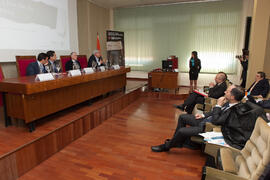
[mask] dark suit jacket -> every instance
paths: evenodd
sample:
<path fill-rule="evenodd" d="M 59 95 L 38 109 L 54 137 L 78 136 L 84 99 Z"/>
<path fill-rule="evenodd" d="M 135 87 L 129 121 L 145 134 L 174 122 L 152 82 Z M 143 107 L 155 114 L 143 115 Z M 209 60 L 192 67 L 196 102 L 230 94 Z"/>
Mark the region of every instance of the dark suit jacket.
<path fill-rule="evenodd" d="M 58 73 L 59 73 L 54 63 L 54 67 L 52 63 L 50 63 L 52 62 L 48 60 L 48 65 L 51 71 L 51 72 Z"/>
<path fill-rule="evenodd" d="M 255 86 L 250 93 L 250 95 L 254 96 L 261 95 L 265 98 L 267 95 L 269 91 L 269 84 L 268 79 L 263 79 L 259 81 Z M 251 88 L 254 84 L 256 82 L 254 82 L 247 91 L 249 92 Z"/>
<path fill-rule="evenodd" d="M 89 59 L 88 62 L 88 67 L 92 67 L 92 66 L 95 62 L 97 64 L 95 56 L 92 54 Z M 106 65 L 102 63 L 100 66 L 104 66 Z M 99 60 L 100 62 L 102 59 L 102 57 L 100 57 Z M 98 68 L 98 65 L 97 66 Z"/>
<path fill-rule="evenodd" d="M 217 83 L 213 88 L 210 88 L 209 91 L 208 96 L 212 98 L 218 99 L 220 97 L 224 96 L 224 92 L 226 91 L 227 87 L 227 85 L 225 81 L 224 82 L 218 85 Z"/>
<path fill-rule="evenodd" d="M 260 107 L 252 103 L 247 101 L 246 103 L 239 103 L 228 109 L 224 111 L 219 107 L 214 107 L 212 111 L 204 114 L 206 118 L 210 116 L 212 116 L 212 118 L 211 123 L 215 125 L 220 125 L 225 142 L 231 146 L 238 149 L 242 149 L 245 145 L 246 142 L 250 137 L 255 125 L 257 119 L 260 115 L 265 121 L 269 122 L 266 117 L 265 114 L 264 110 Z"/>
<path fill-rule="evenodd" d="M 65 65 L 65 69 L 66 71 L 73 70 L 73 62 L 74 61 L 71 60 L 67 61 Z M 81 66 L 79 61 L 76 62 L 79 64 L 81 70 Z"/>
<path fill-rule="evenodd" d="M 212 110 L 212 111 L 204 113 L 204 118 L 208 118 L 208 117 L 212 116 L 212 118 L 211 123 L 215 125 L 223 125 L 228 117 L 229 117 L 231 111 L 230 110 L 230 109 L 227 110 L 223 112 L 222 108 L 220 107 L 214 107 Z M 229 103 L 226 103 L 222 106 L 225 106 Z"/>
<path fill-rule="evenodd" d="M 38 74 L 40 74 L 40 69 L 37 61 L 30 63 L 27 67 L 26 72 L 26 76 L 30 76 Z M 47 73 L 46 69 L 45 71 L 45 66 L 44 69 L 45 73 Z"/>

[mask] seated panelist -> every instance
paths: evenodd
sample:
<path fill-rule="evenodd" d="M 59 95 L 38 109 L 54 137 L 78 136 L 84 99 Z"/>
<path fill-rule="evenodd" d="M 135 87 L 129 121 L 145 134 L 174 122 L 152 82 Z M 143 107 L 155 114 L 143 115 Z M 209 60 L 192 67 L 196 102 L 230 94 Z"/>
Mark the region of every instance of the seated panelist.
<path fill-rule="evenodd" d="M 35 75 L 37 74 L 48 73 L 45 68 L 45 64 L 49 63 L 48 62 L 48 58 L 47 54 L 43 53 L 40 53 L 38 56 L 37 61 L 30 63 L 27 67 L 26 71 L 26 75 L 29 76 Z"/>
<path fill-rule="evenodd" d="M 50 51 L 47 52 L 48 58 L 48 63 L 45 67 L 48 72 L 53 73 L 59 73 L 60 70 L 57 69 L 55 62 L 57 57 L 55 51 L 50 50 Z"/>
<path fill-rule="evenodd" d="M 93 68 L 101 66 L 105 66 L 105 62 L 104 62 L 100 52 L 99 50 L 94 50 L 92 55 L 90 57 L 88 61 L 88 67 L 93 67 Z"/>
<path fill-rule="evenodd" d="M 67 61 L 65 65 L 65 69 L 66 71 L 75 70 L 79 69 L 80 71 L 81 67 L 80 63 L 77 59 L 77 54 L 76 52 L 72 52 L 71 55 L 71 60 Z"/>

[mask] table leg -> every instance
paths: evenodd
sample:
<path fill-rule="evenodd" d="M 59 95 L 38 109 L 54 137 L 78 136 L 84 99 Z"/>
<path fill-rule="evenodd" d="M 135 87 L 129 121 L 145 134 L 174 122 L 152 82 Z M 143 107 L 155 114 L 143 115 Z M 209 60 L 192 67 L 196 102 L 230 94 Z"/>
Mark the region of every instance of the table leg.
<path fill-rule="evenodd" d="M 3 92 L 2 94 L 3 98 L 2 97 L 3 101 L 3 107 L 4 111 L 5 125 L 7 127 L 11 125 L 12 125 L 11 118 L 7 115 L 7 111 L 6 98 L 6 93 Z"/>
<path fill-rule="evenodd" d="M 35 126 L 34 122 L 32 122 L 28 124 L 29 130 L 29 132 L 31 132 L 35 131 Z"/>

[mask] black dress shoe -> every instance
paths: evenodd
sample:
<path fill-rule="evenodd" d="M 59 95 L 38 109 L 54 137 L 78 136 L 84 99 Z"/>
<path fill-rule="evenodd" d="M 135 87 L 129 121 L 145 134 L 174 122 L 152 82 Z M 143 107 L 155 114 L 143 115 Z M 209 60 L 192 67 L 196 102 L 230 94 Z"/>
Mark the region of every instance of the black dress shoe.
<path fill-rule="evenodd" d="M 170 141 L 171 140 L 167 139 L 164 144 L 163 144 L 156 146 L 152 146 L 151 149 L 153 152 L 166 152 L 170 150 L 169 145 Z"/>
<path fill-rule="evenodd" d="M 185 110 L 185 108 L 183 104 L 179 105 L 173 105 L 174 107 L 183 111 Z"/>

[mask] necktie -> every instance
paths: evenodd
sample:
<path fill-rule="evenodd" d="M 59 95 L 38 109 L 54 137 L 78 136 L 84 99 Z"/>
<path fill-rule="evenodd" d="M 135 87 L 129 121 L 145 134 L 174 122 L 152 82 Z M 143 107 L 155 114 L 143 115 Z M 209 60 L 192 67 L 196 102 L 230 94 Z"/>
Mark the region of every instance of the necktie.
<path fill-rule="evenodd" d="M 229 103 L 226 103 L 221 109 L 223 110 L 221 111 L 226 111 L 230 106 L 229 107 Z"/>
<path fill-rule="evenodd" d="M 203 127 L 204 127 L 205 123 L 207 122 L 211 122 L 212 120 L 212 116 L 210 116 L 206 118 L 201 122 L 200 121 L 200 126 Z M 225 112 L 228 108 L 229 110 L 230 105 L 229 107 L 229 103 L 226 103 L 221 109 L 222 112 L 221 113 Z"/>

